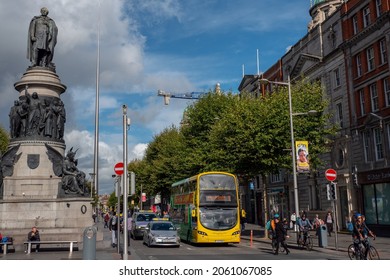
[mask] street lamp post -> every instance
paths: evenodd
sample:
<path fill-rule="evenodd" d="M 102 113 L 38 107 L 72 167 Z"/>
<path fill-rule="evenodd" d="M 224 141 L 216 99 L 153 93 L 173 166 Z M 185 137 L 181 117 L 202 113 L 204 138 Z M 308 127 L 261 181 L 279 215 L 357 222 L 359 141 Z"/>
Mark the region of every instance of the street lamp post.
<path fill-rule="evenodd" d="M 124 224 L 123 233 L 123 260 L 128 260 L 128 229 L 127 231 L 128 225 L 128 181 L 127 158 L 127 131 L 130 124 L 130 120 L 127 116 L 127 105 L 122 105 L 123 115 L 123 161 L 124 165 L 123 182 L 123 226 Z"/>
<path fill-rule="evenodd" d="M 293 118 L 294 114 L 292 108 L 292 99 L 291 86 L 290 75 L 288 75 L 287 80 L 287 82 L 282 82 L 270 81 L 266 79 L 260 79 L 260 84 L 268 84 L 268 83 L 287 86 L 288 88 L 289 109 L 290 127 L 291 143 L 292 161 L 293 183 L 294 194 L 295 212 L 298 216 L 299 214 L 299 195 L 298 190 L 297 175 L 296 164 L 295 143 L 294 135 Z"/>

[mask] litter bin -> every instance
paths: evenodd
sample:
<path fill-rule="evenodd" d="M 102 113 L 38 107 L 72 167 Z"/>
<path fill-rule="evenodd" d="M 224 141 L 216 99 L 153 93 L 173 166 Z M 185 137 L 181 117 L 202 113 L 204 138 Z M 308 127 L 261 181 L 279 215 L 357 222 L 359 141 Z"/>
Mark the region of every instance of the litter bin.
<path fill-rule="evenodd" d="M 96 239 L 97 231 L 96 227 L 92 226 L 93 227 L 88 227 L 84 230 L 83 239 L 83 259 L 86 260 L 96 260 Z"/>
<path fill-rule="evenodd" d="M 319 247 L 326 248 L 328 245 L 327 233 L 327 229 L 326 225 L 320 225 L 317 230 L 318 239 Z"/>

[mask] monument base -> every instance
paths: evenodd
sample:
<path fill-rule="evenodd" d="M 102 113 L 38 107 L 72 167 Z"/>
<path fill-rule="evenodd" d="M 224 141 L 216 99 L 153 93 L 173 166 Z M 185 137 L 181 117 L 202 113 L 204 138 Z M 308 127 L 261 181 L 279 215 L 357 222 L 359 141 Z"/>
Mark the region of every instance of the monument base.
<path fill-rule="evenodd" d="M 87 198 L 73 197 L 75 198 L 51 199 L 19 199 L 0 201 L 0 231 L 3 236 L 9 236 L 13 237 L 16 250 L 23 250 L 23 244 L 27 239 L 27 235 L 33 226 L 37 226 L 40 233 L 41 240 L 51 241 L 66 240 L 74 240 L 80 243 L 79 247 L 82 246 L 83 238 L 83 233 L 86 227 L 92 226 L 94 222 L 92 218 L 93 210 L 91 203 L 91 198 Z M 97 235 L 97 241 L 103 240 L 103 236 L 101 232 Z"/>

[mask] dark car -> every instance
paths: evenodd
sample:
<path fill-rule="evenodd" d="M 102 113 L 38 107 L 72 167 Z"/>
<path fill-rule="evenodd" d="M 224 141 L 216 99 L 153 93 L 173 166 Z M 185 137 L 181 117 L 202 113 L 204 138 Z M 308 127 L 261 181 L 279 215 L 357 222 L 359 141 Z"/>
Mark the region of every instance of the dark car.
<path fill-rule="evenodd" d="M 133 239 L 142 238 L 146 227 L 149 222 L 156 218 L 156 214 L 152 212 L 146 211 L 141 211 L 133 213 L 132 220 L 132 225 L 131 229 L 130 234 Z"/>
<path fill-rule="evenodd" d="M 180 238 L 178 234 L 177 230 L 173 224 L 167 219 L 158 219 L 154 220 L 148 224 L 144 232 L 143 237 L 143 243 L 150 247 L 151 246 L 171 246 L 180 247 Z"/>

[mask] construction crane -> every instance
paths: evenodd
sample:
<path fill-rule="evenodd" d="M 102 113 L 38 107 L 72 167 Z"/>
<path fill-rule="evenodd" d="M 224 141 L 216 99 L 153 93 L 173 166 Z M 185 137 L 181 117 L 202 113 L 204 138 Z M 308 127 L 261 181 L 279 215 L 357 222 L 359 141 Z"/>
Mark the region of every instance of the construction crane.
<path fill-rule="evenodd" d="M 163 96 L 164 98 L 164 103 L 165 105 L 169 105 L 170 98 L 189 99 L 199 99 L 203 94 L 204 96 L 205 92 L 196 92 L 178 93 L 171 93 L 160 90 L 158 90 L 158 96 Z"/>
<path fill-rule="evenodd" d="M 196 92 L 176 93 L 172 93 L 166 92 L 162 90 L 158 90 L 157 96 L 163 96 L 164 98 L 164 103 L 165 105 L 169 105 L 170 98 L 187 99 L 198 99 L 202 97 L 204 95 L 208 93 L 204 92 Z M 215 91 L 219 94 L 220 92 L 220 85 L 218 82 L 216 85 Z"/>

